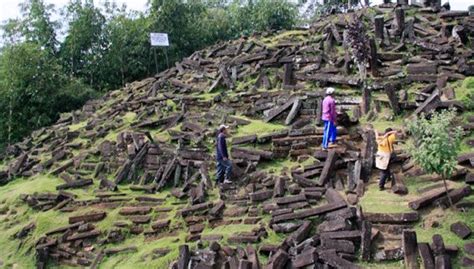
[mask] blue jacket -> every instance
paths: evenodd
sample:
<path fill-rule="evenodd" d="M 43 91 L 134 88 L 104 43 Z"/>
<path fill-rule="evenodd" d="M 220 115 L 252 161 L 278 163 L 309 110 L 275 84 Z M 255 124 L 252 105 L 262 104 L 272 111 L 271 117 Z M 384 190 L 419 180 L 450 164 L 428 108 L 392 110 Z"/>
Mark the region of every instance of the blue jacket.
<path fill-rule="evenodd" d="M 224 158 L 228 158 L 228 153 L 227 149 L 226 138 L 224 134 L 223 133 L 219 133 L 217 137 L 217 142 L 216 149 L 217 153 L 216 156 L 217 160 L 221 160 Z"/>

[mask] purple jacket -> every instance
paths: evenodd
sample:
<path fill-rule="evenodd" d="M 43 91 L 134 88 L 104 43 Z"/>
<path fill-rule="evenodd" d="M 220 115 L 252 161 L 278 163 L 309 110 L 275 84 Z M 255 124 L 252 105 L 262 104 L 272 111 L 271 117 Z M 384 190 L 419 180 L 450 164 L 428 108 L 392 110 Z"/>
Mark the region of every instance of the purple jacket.
<path fill-rule="evenodd" d="M 322 104 L 322 120 L 327 121 L 335 122 L 337 118 L 336 108 L 335 101 L 332 97 L 333 96 L 327 96 L 325 97 Z"/>

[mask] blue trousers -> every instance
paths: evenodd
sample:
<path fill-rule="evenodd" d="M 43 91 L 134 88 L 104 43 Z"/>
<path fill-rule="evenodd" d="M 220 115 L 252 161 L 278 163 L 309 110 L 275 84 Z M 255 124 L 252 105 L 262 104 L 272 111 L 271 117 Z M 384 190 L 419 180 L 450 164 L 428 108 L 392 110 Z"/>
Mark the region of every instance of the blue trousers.
<path fill-rule="evenodd" d="M 324 129 L 322 147 L 327 150 L 329 142 L 334 143 L 336 140 L 337 134 L 337 130 L 335 125 L 333 122 L 324 120 Z"/>
<path fill-rule="evenodd" d="M 216 183 L 219 183 L 224 181 L 224 179 L 230 180 L 230 179 L 232 172 L 232 164 L 230 160 L 217 159 L 217 170 Z"/>

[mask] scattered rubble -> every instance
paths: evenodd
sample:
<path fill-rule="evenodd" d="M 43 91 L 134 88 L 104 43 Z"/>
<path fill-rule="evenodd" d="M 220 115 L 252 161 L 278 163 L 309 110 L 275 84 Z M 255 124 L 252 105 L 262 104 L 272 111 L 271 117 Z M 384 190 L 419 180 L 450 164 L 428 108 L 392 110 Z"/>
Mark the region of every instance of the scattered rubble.
<path fill-rule="evenodd" d="M 250 37 L 222 43 L 195 53 L 173 67 L 150 78 L 130 84 L 120 91 L 108 92 L 102 99 L 88 102 L 82 109 L 60 119 L 54 126 L 36 131 L 30 138 L 9 148 L 4 158 L 10 160 L 7 169 L 0 172 L 0 184 L 5 184 L 17 177 L 30 177 L 39 173 L 49 173 L 63 180 L 54 193 L 23 194 L 20 198 L 34 210 L 70 213 L 69 225 L 46 232 L 35 244 L 37 267 L 43 269 L 50 260 L 63 265 L 96 268 L 106 256 L 138 252 L 140 245 L 111 247 L 106 244 L 123 242 L 126 236 L 144 235 L 145 240 L 175 235 L 180 231 L 187 231 L 186 244 L 179 246 L 179 257 L 170 268 L 326 268 L 360 268 L 358 261 L 404 260 L 406 267 L 417 268 L 419 259 L 425 268 L 450 268 L 452 251 L 440 235 L 433 236 L 432 243 L 418 241 L 413 225 L 421 219 L 418 210 L 431 206 L 448 207 L 444 186 L 421 190 L 418 197 L 407 205 L 414 211 L 406 213 L 364 212 L 358 203 L 373 172 L 373 161 L 376 148 L 374 129 L 356 126 L 363 114 L 369 119 L 383 107 L 389 108 L 395 116 L 404 113 L 414 115 L 454 106 L 462 111 L 464 105 L 454 100 L 447 82 L 460 80 L 474 74 L 473 50 L 465 45 L 473 42 L 474 20 L 469 13 L 421 8 L 413 12 L 403 4 L 385 3 L 368 11 L 364 9 L 354 13 L 369 26 L 370 41 L 367 58 L 371 73 L 370 83 L 360 80 L 355 62 L 347 53 L 337 53 L 336 46 L 347 47 L 348 14 L 335 14 L 331 23 L 325 18 L 317 19 L 306 32 L 308 41 L 294 40 L 271 45 Z M 213 184 L 210 174 L 213 170 L 213 149 L 209 146 L 215 138 L 215 126 L 226 122 L 233 130 L 253 123 L 246 118 L 281 124 L 287 128 L 270 132 L 238 135 L 231 138 L 234 177 L 237 184 L 220 186 L 218 198 L 211 200 Z M 362 94 L 348 95 L 342 91 L 335 93 L 339 110 L 338 146 L 328 152 L 320 150 L 323 130 L 319 121 L 324 93 L 322 88 L 327 85 L 355 89 Z M 277 159 L 286 158 L 298 161 L 311 159 L 310 163 L 296 167 L 288 167 L 277 172 L 258 169 L 258 165 Z M 207 229 L 232 224 L 254 225 L 252 231 L 235 233 L 230 236 L 203 233 Z M 399 154 L 396 161 L 405 175 L 419 173 L 407 154 Z M 471 188 L 467 185 L 449 189 L 449 195 L 455 204 L 471 193 Z M 116 209 L 121 220 L 114 222 L 112 229 L 104 230 L 97 224 L 108 218 L 107 209 Z M 472 229 L 464 223 L 453 223 L 450 228 L 461 239 L 469 238 Z M 401 176 L 397 175 L 391 187 L 394 193 L 405 195 L 408 191 Z M 284 241 L 274 245 L 264 243 L 270 230 L 285 236 Z M 26 238 L 36 227 L 33 221 L 15 234 L 16 239 Z M 95 197 L 81 200 L 73 191 L 79 189 L 93 189 Z M 459 156 L 458 165 L 473 166 L 473 152 Z M 166 203 L 167 199 L 153 196 L 168 188 L 174 202 L 171 209 Z M 160 258 L 172 250 L 166 248 L 152 250 L 146 257 Z M 460 171 L 454 177 L 464 176 L 467 184 L 474 182 L 472 172 Z M 416 84 L 415 100 L 407 99 L 406 87 Z M 473 243 L 466 243 L 464 252 L 474 255 Z M 208 247 L 192 247 L 191 242 L 209 242 Z M 471 267 L 473 259 L 464 257 L 461 264 Z M 259 255 L 269 256 L 266 265 L 260 262 Z M 394 242 L 391 246 L 379 244 L 380 240 Z M 70 126 L 85 122 L 78 130 Z M 135 192 L 133 196 L 123 190 Z"/>

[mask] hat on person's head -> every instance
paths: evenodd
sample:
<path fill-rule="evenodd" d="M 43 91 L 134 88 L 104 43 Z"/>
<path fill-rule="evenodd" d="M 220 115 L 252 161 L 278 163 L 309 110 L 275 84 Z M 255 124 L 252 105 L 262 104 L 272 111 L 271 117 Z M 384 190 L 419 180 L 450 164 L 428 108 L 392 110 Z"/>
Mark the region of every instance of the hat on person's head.
<path fill-rule="evenodd" d="M 334 88 L 330 87 L 329 86 L 326 90 L 326 94 L 329 95 L 333 94 L 335 90 Z"/>
<path fill-rule="evenodd" d="M 218 129 L 220 131 L 218 132 L 222 132 L 224 129 L 228 129 L 230 127 L 228 125 L 222 124 L 221 124 Z"/>

